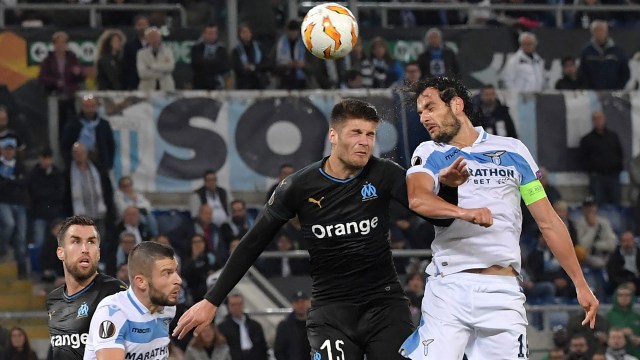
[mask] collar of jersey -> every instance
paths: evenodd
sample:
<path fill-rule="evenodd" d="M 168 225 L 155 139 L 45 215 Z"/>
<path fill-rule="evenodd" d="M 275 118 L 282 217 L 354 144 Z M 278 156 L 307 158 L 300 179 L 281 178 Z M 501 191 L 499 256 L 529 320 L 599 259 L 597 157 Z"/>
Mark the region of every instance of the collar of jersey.
<path fill-rule="evenodd" d="M 87 291 L 95 284 L 97 276 L 96 277 L 92 282 L 80 291 L 75 294 L 70 296 L 66 294 L 66 285 L 63 291 L 63 297 L 67 300 L 73 300 L 85 293 Z"/>
<path fill-rule="evenodd" d="M 488 137 L 488 133 L 484 130 L 482 126 L 478 126 L 473 128 L 480 134 L 478 136 L 471 146 L 487 141 Z M 437 143 L 439 144 L 446 147 L 448 145 L 452 147 L 453 147 L 453 145 L 442 143 Z"/>
<path fill-rule="evenodd" d="M 328 156 L 323 159 L 323 160 L 319 169 L 320 173 L 327 178 L 332 181 L 340 183 L 346 183 L 350 181 L 351 181 L 359 176 L 364 168 L 359 171 L 356 175 L 350 178 L 346 179 L 342 179 L 336 178 L 330 175 L 324 171 L 323 167 L 329 157 Z"/>
<path fill-rule="evenodd" d="M 131 286 L 127 291 L 127 296 L 129 300 L 136 310 L 142 315 L 143 315 L 150 312 L 137 298 L 135 294 L 133 293 L 132 288 Z"/>

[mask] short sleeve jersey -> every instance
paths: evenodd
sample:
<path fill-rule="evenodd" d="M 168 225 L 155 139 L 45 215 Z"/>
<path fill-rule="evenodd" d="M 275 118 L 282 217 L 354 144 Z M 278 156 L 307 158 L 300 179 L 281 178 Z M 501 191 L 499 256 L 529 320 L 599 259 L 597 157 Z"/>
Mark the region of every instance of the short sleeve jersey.
<path fill-rule="evenodd" d="M 404 295 L 393 264 L 388 236 L 389 226 L 389 201 L 395 199 L 406 205 L 407 199 L 404 169 L 392 161 L 372 157 L 358 175 L 346 180 L 333 178 L 322 169 L 326 159 L 310 165 L 283 180 L 274 192 L 266 207 L 266 211 L 276 218 L 289 219 L 297 215 L 301 224 L 303 235 L 309 244 L 313 300 L 314 305 L 336 302 L 347 303 L 364 303 L 373 299 L 400 298 Z"/>
<path fill-rule="evenodd" d="M 137 298 L 131 289 L 110 296 L 101 301 L 92 319 L 84 359 L 89 360 L 97 359 L 96 352 L 102 349 L 116 348 L 125 349 L 125 359 L 138 360 L 165 360 L 169 358 L 169 325 L 175 315 L 176 310 L 175 306 L 166 306 L 159 312 L 151 313 Z"/>
<path fill-rule="evenodd" d="M 539 169 L 525 145 L 517 139 L 487 134 L 481 127 L 476 127 L 479 136 L 472 146 L 461 149 L 453 146 L 430 141 L 420 144 L 413 153 L 412 165 L 407 172 L 408 175 L 418 172 L 428 173 L 435 181 L 434 192 L 438 191 L 439 186 L 437 174 L 462 155 L 466 161 L 470 176 L 468 180 L 458 188 L 458 205 L 463 208 L 477 208 L 486 207 L 491 210 L 493 218 L 493 226 L 486 228 L 458 219 L 446 227 L 436 227 L 436 237 L 432 244 L 433 260 L 426 270 L 430 274 L 449 274 L 472 268 L 485 268 L 493 265 L 512 266 L 517 272 L 521 271 L 521 258 L 519 244 L 522 222 L 522 215 L 520 205 L 522 187 L 541 178 Z"/>
<path fill-rule="evenodd" d="M 114 294 L 127 288 L 125 284 L 118 280 L 99 273 L 90 284 L 77 293 L 70 296 L 66 294 L 66 286 L 61 286 L 52 291 L 47 297 L 46 304 L 49 317 L 48 323 L 51 347 L 53 358 L 57 360 L 78 360 L 83 358 L 91 319 L 101 300 L 110 295 Z"/>

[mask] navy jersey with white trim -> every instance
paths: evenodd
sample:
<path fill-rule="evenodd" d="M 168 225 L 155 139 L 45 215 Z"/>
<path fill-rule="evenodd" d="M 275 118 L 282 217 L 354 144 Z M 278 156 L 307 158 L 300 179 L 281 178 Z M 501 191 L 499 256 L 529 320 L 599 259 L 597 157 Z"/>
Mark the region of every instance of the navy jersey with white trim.
<path fill-rule="evenodd" d="M 289 219 L 297 215 L 301 225 L 303 234 L 309 245 L 314 304 L 333 302 L 363 303 L 373 298 L 403 298 L 403 293 L 392 260 L 388 238 L 389 224 L 389 203 L 393 198 L 407 206 L 407 198 L 404 171 L 400 166 L 390 161 L 373 157 L 357 176 L 347 180 L 335 179 L 323 171 L 323 165 L 326 160 L 315 163 L 289 177 L 276 190 L 265 210 L 273 216 L 282 219 Z"/>
<path fill-rule="evenodd" d="M 66 285 L 61 286 L 52 291 L 47 297 L 46 304 L 49 317 L 48 323 L 51 347 L 51 357 L 56 360 L 77 360 L 83 358 L 91 320 L 96 309 L 101 300 L 108 296 L 127 289 L 126 285 L 119 280 L 99 273 L 92 282 L 79 292 L 71 296 L 66 295 Z"/>

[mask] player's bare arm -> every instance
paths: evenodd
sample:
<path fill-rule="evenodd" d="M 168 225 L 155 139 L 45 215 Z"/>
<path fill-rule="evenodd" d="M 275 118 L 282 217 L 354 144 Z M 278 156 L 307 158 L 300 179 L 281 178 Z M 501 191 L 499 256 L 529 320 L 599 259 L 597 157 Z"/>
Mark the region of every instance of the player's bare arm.
<path fill-rule="evenodd" d="M 102 349 L 97 351 L 96 354 L 97 360 L 124 360 L 125 358 L 125 353 L 124 349 L 116 348 L 110 348 L 106 349 Z"/>
<path fill-rule="evenodd" d="M 598 301 L 590 289 L 585 279 L 575 254 L 568 230 L 556 213 L 547 198 L 545 197 L 528 205 L 529 210 L 537 223 L 548 246 L 563 268 L 572 280 L 576 288 L 578 301 L 585 311 L 586 315 L 582 323 L 583 325 L 588 324 L 593 329 L 595 325 L 595 320 L 599 305 Z"/>
<path fill-rule="evenodd" d="M 407 187 L 410 209 L 424 217 L 435 218 L 455 218 L 460 219 L 485 227 L 490 227 L 493 223 L 491 212 L 488 208 L 470 209 L 464 209 L 452 204 L 448 203 L 433 193 L 434 183 L 434 179 L 427 173 L 418 172 L 408 175 L 407 180 Z"/>

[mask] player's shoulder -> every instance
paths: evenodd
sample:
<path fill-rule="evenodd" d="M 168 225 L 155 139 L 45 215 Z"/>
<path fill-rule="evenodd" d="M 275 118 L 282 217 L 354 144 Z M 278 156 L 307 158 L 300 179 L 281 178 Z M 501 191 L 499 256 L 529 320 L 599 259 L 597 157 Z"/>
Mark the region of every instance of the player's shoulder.
<path fill-rule="evenodd" d="M 104 297 L 99 303 L 96 309 L 96 313 L 101 312 L 108 311 L 110 317 L 115 315 L 120 312 L 124 314 L 127 310 L 129 302 L 127 298 L 127 291 L 120 291 Z"/>
<path fill-rule="evenodd" d="M 61 300 L 63 297 L 65 285 L 63 284 L 48 293 L 46 298 L 47 302 Z"/>
<path fill-rule="evenodd" d="M 106 293 L 114 294 L 114 293 L 122 291 L 127 290 L 128 286 L 118 279 L 112 277 L 107 275 L 102 274 L 98 274 L 95 281 L 97 286 L 102 291 Z"/>
<path fill-rule="evenodd" d="M 525 145 L 518 139 L 511 137 L 496 135 L 487 133 L 486 143 L 489 145 L 498 145 L 504 147 L 506 149 L 515 150 Z"/>
<path fill-rule="evenodd" d="M 389 159 L 374 157 L 376 156 L 372 156 L 369 161 L 368 165 L 374 170 L 391 171 L 396 170 L 400 170 L 404 172 L 406 170 L 401 165 L 394 161 Z"/>
<path fill-rule="evenodd" d="M 321 160 L 310 164 L 295 172 L 288 177 L 293 182 L 301 181 L 302 183 L 306 179 L 312 178 L 317 176 L 320 169 L 322 168 L 323 160 Z"/>

